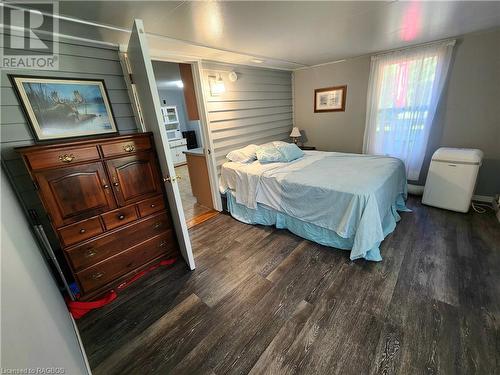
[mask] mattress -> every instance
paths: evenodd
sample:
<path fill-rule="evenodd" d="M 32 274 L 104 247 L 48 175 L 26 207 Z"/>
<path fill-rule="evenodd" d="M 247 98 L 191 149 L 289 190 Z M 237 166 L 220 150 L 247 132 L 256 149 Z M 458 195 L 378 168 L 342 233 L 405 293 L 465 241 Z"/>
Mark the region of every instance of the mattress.
<path fill-rule="evenodd" d="M 392 216 L 394 223 L 399 219 L 396 210 L 407 210 L 404 204 L 406 196 L 406 177 L 404 165 L 399 159 L 389 157 L 328 152 L 308 151 L 304 157 L 289 163 L 275 163 L 263 164 L 258 161 L 246 164 L 236 163 L 226 163 L 222 166 L 220 186 L 222 192 L 230 190 L 234 197 L 234 203 L 249 210 L 256 210 L 260 207 L 271 209 L 288 217 L 335 233 L 343 238 L 352 240 L 351 259 L 366 258 L 369 251 L 376 249 L 387 234 L 387 217 Z"/>

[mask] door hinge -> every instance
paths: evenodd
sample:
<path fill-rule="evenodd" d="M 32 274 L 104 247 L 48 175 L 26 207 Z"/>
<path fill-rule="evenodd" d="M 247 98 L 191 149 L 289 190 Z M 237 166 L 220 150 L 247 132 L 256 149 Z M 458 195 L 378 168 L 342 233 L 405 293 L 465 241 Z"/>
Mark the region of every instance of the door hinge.
<path fill-rule="evenodd" d="M 132 73 L 129 73 L 129 76 L 130 84 L 134 84 L 133 76 Z"/>
<path fill-rule="evenodd" d="M 39 185 L 37 181 L 36 180 L 32 180 L 32 182 L 34 186 L 35 190 L 39 190 Z"/>
<path fill-rule="evenodd" d="M 180 180 L 183 178 L 180 176 L 176 176 L 170 177 L 171 176 L 167 177 L 163 177 L 163 181 L 165 182 L 169 182 L 171 183 L 178 180 Z"/>

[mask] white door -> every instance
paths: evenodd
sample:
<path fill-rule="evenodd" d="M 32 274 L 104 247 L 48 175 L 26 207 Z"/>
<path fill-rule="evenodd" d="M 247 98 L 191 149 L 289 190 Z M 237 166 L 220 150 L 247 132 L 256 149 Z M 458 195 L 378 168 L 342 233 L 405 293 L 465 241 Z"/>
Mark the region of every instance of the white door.
<path fill-rule="evenodd" d="M 153 132 L 161 170 L 165 181 L 165 185 L 173 221 L 181 252 L 190 269 L 195 269 L 195 264 L 179 191 L 172 157 L 170 151 L 166 130 L 162 119 L 161 106 L 150 56 L 143 21 L 135 19 L 127 50 L 127 55 L 134 83 L 136 87 L 146 130 Z"/>

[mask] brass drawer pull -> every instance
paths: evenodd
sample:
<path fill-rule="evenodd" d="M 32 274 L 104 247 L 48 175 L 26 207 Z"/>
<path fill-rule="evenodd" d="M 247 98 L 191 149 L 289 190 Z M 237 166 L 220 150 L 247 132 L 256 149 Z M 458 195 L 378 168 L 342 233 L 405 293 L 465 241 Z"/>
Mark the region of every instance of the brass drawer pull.
<path fill-rule="evenodd" d="M 113 186 L 119 186 L 119 183 L 115 181 L 114 183 L 113 181 Z"/>
<path fill-rule="evenodd" d="M 93 274 L 92 274 L 91 278 L 94 280 L 97 280 L 103 277 L 104 275 L 104 273 L 102 272 L 98 272 Z"/>
<path fill-rule="evenodd" d="M 109 189 L 109 185 L 108 184 L 104 184 L 103 187 L 105 189 Z"/>
<path fill-rule="evenodd" d="M 63 154 L 65 155 L 61 155 L 58 157 L 61 162 L 69 163 L 75 159 L 75 156 L 72 154 Z"/>
<path fill-rule="evenodd" d="M 88 258 L 92 257 L 98 253 L 93 249 L 88 249 L 85 253 L 84 257 Z"/>
<path fill-rule="evenodd" d="M 119 220 L 123 220 L 125 217 L 126 216 L 122 214 L 121 213 L 118 217 Z"/>
<path fill-rule="evenodd" d="M 155 204 L 151 204 L 150 207 L 153 208 L 155 207 Z"/>
<path fill-rule="evenodd" d="M 154 229 L 157 229 L 161 227 L 162 225 L 162 223 L 160 222 L 158 222 L 154 224 Z"/>
<path fill-rule="evenodd" d="M 126 152 L 131 152 L 135 151 L 135 146 L 130 144 L 123 146 L 123 150 Z"/>
<path fill-rule="evenodd" d="M 86 231 L 87 230 L 83 228 L 82 227 L 79 231 L 80 234 L 84 234 Z"/>

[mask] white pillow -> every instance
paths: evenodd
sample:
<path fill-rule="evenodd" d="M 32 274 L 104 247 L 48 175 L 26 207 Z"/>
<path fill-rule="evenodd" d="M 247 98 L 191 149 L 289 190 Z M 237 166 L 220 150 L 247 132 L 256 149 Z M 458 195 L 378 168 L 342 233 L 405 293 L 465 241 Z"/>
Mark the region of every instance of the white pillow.
<path fill-rule="evenodd" d="M 225 157 L 231 161 L 236 162 L 245 163 L 253 161 L 257 159 L 256 152 L 258 146 L 254 144 L 252 144 L 240 149 L 234 150 L 230 152 Z"/>

